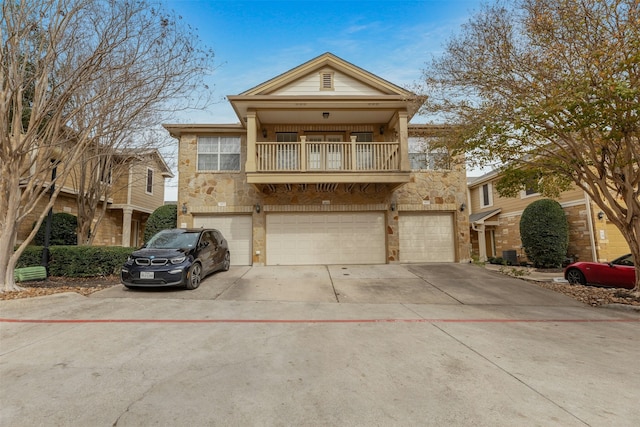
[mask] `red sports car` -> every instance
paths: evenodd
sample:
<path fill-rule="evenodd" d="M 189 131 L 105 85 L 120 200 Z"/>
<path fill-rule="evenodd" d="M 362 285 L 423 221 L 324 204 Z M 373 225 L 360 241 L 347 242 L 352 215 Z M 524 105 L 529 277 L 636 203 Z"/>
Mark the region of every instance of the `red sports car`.
<path fill-rule="evenodd" d="M 633 258 L 631 254 L 627 254 L 616 259 L 608 263 L 582 262 L 578 262 L 571 264 L 564 269 L 564 276 L 567 281 L 572 284 L 579 284 L 583 285 L 590 284 L 612 287 L 617 287 L 631 289 L 634 287 L 635 279 L 635 270 Z"/>

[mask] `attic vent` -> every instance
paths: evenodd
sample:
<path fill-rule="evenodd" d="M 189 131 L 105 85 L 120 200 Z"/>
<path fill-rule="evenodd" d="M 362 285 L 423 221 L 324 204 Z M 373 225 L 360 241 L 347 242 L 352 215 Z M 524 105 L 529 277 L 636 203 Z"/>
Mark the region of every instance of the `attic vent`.
<path fill-rule="evenodd" d="M 329 72 L 321 72 L 320 75 L 320 89 L 323 90 L 334 90 L 333 73 Z"/>

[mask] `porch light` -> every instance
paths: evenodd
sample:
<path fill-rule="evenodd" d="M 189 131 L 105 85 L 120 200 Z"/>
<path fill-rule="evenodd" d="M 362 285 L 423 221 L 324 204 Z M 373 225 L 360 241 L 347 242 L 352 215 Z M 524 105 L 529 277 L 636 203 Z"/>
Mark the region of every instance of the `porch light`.
<path fill-rule="evenodd" d="M 255 209 L 256 213 L 260 213 L 261 209 L 261 208 L 260 204 L 256 204 L 255 207 Z"/>
<path fill-rule="evenodd" d="M 328 119 L 330 114 L 329 112 L 323 112 L 322 115 L 324 119 Z"/>
<path fill-rule="evenodd" d="M 394 202 L 393 201 L 390 205 L 390 209 L 391 211 L 395 211 L 396 209 L 396 203 Z"/>
<path fill-rule="evenodd" d="M 460 212 L 464 212 L 464 211 L 466 208 L 466 204 L 464 203 L 463 202 L 460 206 Z"/>
<path fill-rule="evenodd" d="M 267 132 L 266 128 L 263 128 L 262 130 L 262 134 L 265 139 L 267 136 Z"/>
<path fill-rule="evenodd" d="M 181 207 L 181 210 L 182 214 L 186 214 L 187 212 L 187 207 L 186 203 L 183 203 Z"/>
<path fill-rule="evenodd" d="M 599 211 L 597 215 L 598 219 L 601 220 L 603 219 L 605 215 L 603 211 Z"/>
<path fill-rule="evenodd" d="M 384 133 L 384 126 L 380 126 L 380 130 L 379 128 L 380 135 L 383 135 Z"/>

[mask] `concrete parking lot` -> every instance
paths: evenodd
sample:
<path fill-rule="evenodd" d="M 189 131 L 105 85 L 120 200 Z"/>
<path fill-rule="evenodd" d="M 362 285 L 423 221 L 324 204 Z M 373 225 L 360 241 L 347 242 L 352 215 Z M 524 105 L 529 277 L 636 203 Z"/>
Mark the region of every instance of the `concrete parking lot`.
<path fill-rule="evenodd" d="M 635 425 L 640 417 L 638 371 L 634 360 L 640 352 L 640 312 L 587 307 L 566 296 L 471 265 L 426 264 L 408 265 L 277 267 L 238 267 L 208 277 L 195 292 L 175 289 L 130 291 L 118 286 L 84 297 L 71 293 L 22 300 L 0 301 L 0 425 L 111 426 L 168 425 L 210 426 L 360 425 L 621 426 Z"/>

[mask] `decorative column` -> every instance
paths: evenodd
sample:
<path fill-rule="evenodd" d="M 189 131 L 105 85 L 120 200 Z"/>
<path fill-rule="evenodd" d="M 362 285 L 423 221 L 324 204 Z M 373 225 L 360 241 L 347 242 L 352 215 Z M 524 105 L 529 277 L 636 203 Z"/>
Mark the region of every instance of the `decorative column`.
<path fill-rule="evenodd" d="M 121 246 L 126 247 L 131 247 L 131 229 L 133 208 L 129 207 L 125 207 L 127 208 L 123 208 L 122 241 Z"/>
<path fill-rule="evenodd" d="M 483 224 L 479 224 L 474 228 L 477 232 L 478 236 L 479 254 L 479 262 L 486 262 L 487 260 L 486 246 L 485 225 Z"/>
<path fill-rule="evenodd" d="M 300 136 L 301 147 L 300 156 L 301 160 L 300 171 L 304 171 L 303 172 L 307 170 L 307 155 L 306 138 L 308 138 L 304 135 Z"/>
<path fill-rule="evenodd" d="M 398 133 L 399 141 L 400 163 L 400 171 L 410 171 L 410 167 L 408 141 L 408 113 L 405 111 L 399 111 L 398 114 Z"/>
<path fill-rule="evenodd" d="M 246 120 L 247 126 L 247 158 L 245 166 L 245 172 L 248 173 L 252 172 L 256 172 L 256 154 L 257 132 L 257 128 L 256 111 L 248 111 Z"/>

